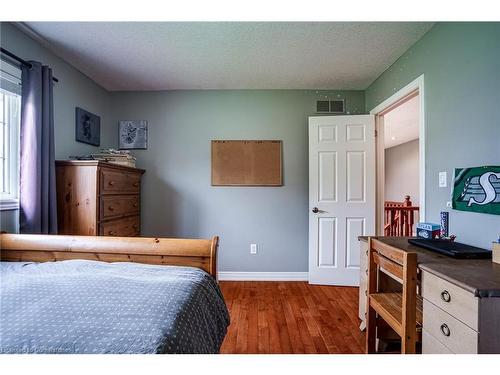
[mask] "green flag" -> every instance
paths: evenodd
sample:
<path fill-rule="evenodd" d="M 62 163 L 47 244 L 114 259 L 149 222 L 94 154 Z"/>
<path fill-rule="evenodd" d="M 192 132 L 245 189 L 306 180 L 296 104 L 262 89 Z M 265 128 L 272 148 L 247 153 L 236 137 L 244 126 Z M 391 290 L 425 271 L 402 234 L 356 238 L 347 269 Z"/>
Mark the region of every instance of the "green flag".
<path fill-rule="evenodd" d="M 453 209 L 459 210 L 500 215 L 500 166 L 485 166 L 471 168 L 455 169 L 452 202 Z"/>

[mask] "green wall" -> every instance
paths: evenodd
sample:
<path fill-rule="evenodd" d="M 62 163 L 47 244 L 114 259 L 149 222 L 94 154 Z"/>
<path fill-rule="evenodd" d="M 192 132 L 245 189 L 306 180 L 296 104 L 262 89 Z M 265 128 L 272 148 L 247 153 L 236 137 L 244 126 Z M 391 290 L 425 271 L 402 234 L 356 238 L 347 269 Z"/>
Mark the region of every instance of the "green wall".
<path fill-rule="evenodd" d="M 455 167 L 463 167 L 489 165 L 500 165 L 500 23 L 438 23 L 374 82 L 366 90 L 366 111 L 370 110 L 420 75 L 424 73 L 426 134 L 425 138 L 426 168 L 426 203 L 427 221 L 439 222 L 439 212 L 446 209 L 446 203 L 450 198 L 450 188 L 438 188 L 438 172 L 447 171 L 450 182 Z M 450 211 L 450 231 L 458 236 L 457 240 L 491 249 L 491 242 L 497 238 L 500 233 L 500 216 L 456 211 Z"/>
<path fill-rule="evenodd" d="M 256 90 L 201 90 L 197 91 L 130 92 L 112 94 L 112 123 L 128 119 L 143 119 L 149 122 L 149 150 L 136 151 L 138 166 L 147 170 L 143 177 L 142 216 L 142 234 L 149 236 L 201 237 L 220 236 L 219 265 L 220 271 L 277 271 L 303 272 L 308 270 L 308 116 L 315 114 L 315 100 L 321 98 L 345 98 L 347 111 L 354 114 L 364 113 L 364 91 Z M 283 141 L 284 187 L 211 187 L 210 182 L 210 141 L 214 139 L 277 139 Z M 250 255 L 250 243 L 258 243 L 258 255 Z"/>

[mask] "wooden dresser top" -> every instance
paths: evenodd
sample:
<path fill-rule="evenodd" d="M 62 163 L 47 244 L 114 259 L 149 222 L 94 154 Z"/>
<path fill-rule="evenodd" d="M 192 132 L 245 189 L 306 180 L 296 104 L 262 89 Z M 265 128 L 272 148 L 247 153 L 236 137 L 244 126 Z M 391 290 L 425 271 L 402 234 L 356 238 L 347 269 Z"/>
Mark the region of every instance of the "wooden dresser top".
<path fill-rule="evenodd" d="M 94 166 L 111 168 L 118 169 L 131 172 L 139 173 L 143 174 L 146 170 L 133 167 L 130 167 L 118 164 L 97 160 L 56 160 L 56 166 Z"/>
<path fill-rule="evenodd" d="M 496 297 L 500 298 L 500 264 L 496 264 L 489 259 L 456 259 L 418 247 L 407 242 L 410 237 L 373 237 L 389 245 L 399 248 L 403 250 L 417 253 L 417 257 L 418 267 L 423 270 L 429 272 L 462 288 L 469 291 L 478 297 Z M 367 236 L 360 236 L 359 241 L 367 241 Z"/>

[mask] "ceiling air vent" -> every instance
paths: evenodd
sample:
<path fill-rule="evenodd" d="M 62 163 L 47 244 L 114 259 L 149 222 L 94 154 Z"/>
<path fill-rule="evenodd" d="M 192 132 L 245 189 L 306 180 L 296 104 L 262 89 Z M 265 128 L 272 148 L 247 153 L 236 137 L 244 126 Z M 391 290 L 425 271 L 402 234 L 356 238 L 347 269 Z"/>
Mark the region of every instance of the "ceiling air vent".
<path fill-rule="evenodd" d="M 319 113 L 329 113 L 340 114 L 345 113 L 345 105 L 344 107 L 345 101 L 342 99 L 338 100 L 330 100 L 332 101 L 324 100 L 317 100 L 316 103 L 316 112 Z"/>

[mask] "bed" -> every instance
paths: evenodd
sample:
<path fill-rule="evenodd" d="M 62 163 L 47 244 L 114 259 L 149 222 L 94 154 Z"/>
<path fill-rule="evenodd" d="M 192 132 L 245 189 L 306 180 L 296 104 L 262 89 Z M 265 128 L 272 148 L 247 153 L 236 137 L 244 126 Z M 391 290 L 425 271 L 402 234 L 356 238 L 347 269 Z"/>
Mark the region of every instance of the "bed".
<path fill-rule="evenodd" d="M 229 316 L 223 297 L 216 281 L 216 254 L 218 239 L 202 240 L 151 238 L 119 238 L 107 237 L 24 235 L 1 234 L 0 300 L 0 353 L 218 353 L 229 324 Z"/>

